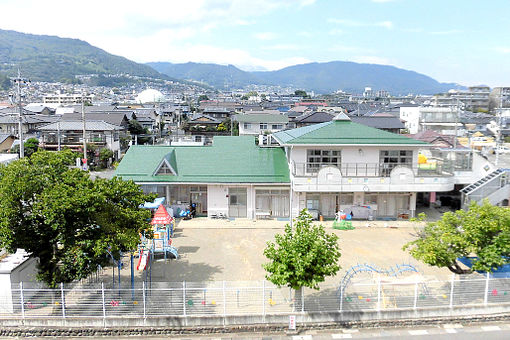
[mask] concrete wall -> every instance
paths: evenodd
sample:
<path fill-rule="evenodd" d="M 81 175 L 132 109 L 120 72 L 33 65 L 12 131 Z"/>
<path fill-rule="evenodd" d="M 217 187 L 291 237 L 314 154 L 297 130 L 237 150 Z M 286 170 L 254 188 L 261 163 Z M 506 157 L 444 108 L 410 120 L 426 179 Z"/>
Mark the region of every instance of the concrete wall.
<path fill-rule="evenodd" d="M 406 324 L 411 320 L 416 320 L 411 324 L 419 324 L 469 321 L 473 319 L 486 320 L 502 318 L 508 318 L 508 305 L 502 304 L 501 305 L 479 306 L 467 306 L 448 308 L 399 309 L 378 311 L 310 312 L 303 312 L 259 315 L 193 316 L 184 317 L 180 316 L 138 317 L 123 316 L 102 318 L 98 317 L 76 318 L 69 318 L 63 319 L 60 315 L 52 318 L 8 318 L 0 319 L 0 328 L 25 326 L 26 327 L 66 327 L 68 332 L 70 328 L 116 328 L 128 330 L 132 327 L 146 327 L 173 328 L 177 332 L 186 328 L 205 327 L 220 327 L 231 326 L 252 328 L 259 324 L 269 328 L 275 325 L 288 326 L 290 315 L 295 315 L 298 328 L 315 325 L 321 325 L 334 323 L 357 324 L 369 323 L 376 327 L 383 324 L 396 326 L 401 325 L 403 320 Z"/>

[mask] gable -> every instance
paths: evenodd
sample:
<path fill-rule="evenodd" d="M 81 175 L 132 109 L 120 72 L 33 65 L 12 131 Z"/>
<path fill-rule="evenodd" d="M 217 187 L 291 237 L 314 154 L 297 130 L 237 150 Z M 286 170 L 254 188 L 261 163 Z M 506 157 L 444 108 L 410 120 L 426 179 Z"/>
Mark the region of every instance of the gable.
<path fill-rule="evenodd" d="M 176 174 L 175 170 L 173 168 L 167 160 L 165 157 L 161 162 L 154 174 L 154 176 L 175 176 Z"/>

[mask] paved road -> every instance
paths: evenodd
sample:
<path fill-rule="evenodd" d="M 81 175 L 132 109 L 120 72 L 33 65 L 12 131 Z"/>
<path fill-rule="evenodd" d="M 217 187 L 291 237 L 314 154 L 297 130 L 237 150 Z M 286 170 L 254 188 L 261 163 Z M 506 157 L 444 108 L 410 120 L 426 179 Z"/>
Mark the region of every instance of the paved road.
<path fill-rule="evenodd" d="M 345 329 L 318 331 L 308 331 L 298 335 L 287 335 L 283 333 L 276 334 L 268 333 L 210 334 L 181 336 L 174 336 L 171 338 L 176 340 L 231 339 L 236 340 L 240 339 L 273 340 L 317 340 L 350 339 L 373 339 L 396 340 L 474 340 L 482 339 L 485 340 L 506 340 L 510 339 L 510 323 L 495 323 L 491 324 L 484 324 L 465 327 L 459 324 L 454 324 L 438 326 L 428 326 L 417 328 L 395 329 Z M 146 336 L 139 336 L 119 337 L 119 339 L 168 339 L 160 336 Z"/>

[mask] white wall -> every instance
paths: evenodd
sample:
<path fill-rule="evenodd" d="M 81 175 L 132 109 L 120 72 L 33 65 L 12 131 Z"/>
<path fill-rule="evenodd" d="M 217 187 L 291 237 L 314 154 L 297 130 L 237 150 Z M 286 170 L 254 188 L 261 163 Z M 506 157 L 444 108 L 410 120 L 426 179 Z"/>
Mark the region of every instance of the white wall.
<path fill-rule="evenodd" d="M 404 120 L 406 128 L 408 129 L 410 134 L 415 134 L 419 132 L 419 125 L 420 107 L 400 107 L 400 119 Z"/>
<path fill-rule="evenodd" d="M 209 217 L 213 214 L 217 214 L 221 213 L 227 215 L 228 215 L 228 187 L 223 185 L 207 185 L 207 195 L 208 217 Z"/>

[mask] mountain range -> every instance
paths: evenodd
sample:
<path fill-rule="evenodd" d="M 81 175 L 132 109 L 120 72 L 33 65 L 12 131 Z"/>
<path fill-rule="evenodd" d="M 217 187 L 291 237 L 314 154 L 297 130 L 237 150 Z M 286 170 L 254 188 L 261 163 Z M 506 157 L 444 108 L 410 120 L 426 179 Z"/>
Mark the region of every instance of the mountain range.
<path fill-rule="evenodd" d="M 310 63 L 291 66 L 275 71 L 264 71 L 250 72 L 244 71 L 232 65 L 225 66 L 216 64 L 186 63 L 176 64 L 165 62 L 152 62 L 147 64 L 162 73 L 175 78 L 199 81 L 219 89 L 238 88 L 252 84 L 263 85 L 276 85 L 297 88 L 320 93 L 331 93 L 340 89 L 348 92 L 361 93 L 365 87 L 370 87 L 374 90 L 385 90 L 394 95 L 404 95 L 409 93 L 424 94 L 430 94 L 448 91 L 453 88 L 463 88 L 459 85 L 452 83 L 441 83 L 428 76 L 419 73 L 398 68 L 393 66 L 372 64 L 364 64 L 342 61 L 333 61 L 322 63 Z"/>
<path fill-rule="evenodd" d="M 53 36 L 28 34 L 7 30 L 0 30 L 0 72 L 6 75 L 15 76 L 18 68 L 22 70 L 22 75 L 33 80 L 44 81 L 73 81 L 76 75 L 99 74 L 128 74 L 136 76 L 163 79 L 168 79 L 169 77 L 158 72 L 149 66 L 134 62 L 124 57 L 113 55 L 82 40 L 63 38 Z"/>
<path fill-rule="evenodd" d="M 231 65 L 192 63 L 175 64 L 167 62 L 156 62 L 141 64 L 120 56 L 113 55 L 82 40 L 43 35 L 28 34 L 7 30 L 0 30 L 0 87 L 5 87 L 9 82 L 6 76 L 15 76 L 18 68 L 22 70 L 22 75 L 33 80 L 48 81 L 76 82 L 76 75 L 98 74 L 95 85 L 115 86 L 119 82 L 129 82 L 133 80 L 121 76 L 114 78 L 101 76 L 125 74 L 156 79 L 178 80 L 182 79 L 196 81 L 220 90 L 240 88 L 250 85 L 274 85 L 324 93 L 330 93 L 340 89 L 348 92 L 361 93 L 365 87 L 371 87 L 375 90 L 387 90 L 393 95 L 413 93 L 428 94 L 444 92 L 452 88 L 460 88 L 458 84 L 441 83 L 425 75 L 391 66 L 338 61 L 322 63 L 311 63 L 291 66 L 275 71 L 248 72 Z"/>

